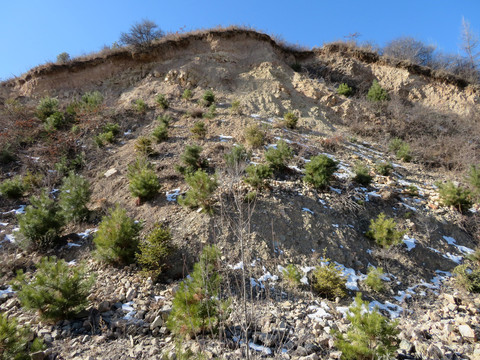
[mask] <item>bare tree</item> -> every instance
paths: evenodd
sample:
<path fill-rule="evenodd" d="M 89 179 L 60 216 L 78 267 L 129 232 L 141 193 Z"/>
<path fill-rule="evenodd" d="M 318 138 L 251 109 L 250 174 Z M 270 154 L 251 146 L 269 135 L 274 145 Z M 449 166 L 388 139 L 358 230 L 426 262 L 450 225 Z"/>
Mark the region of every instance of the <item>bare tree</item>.
<path fill-rule="evenodd" d="M 433 54 L 435 50 L 435 46 L 431 45 L 427 45 L 422 42 L 411 37 L 401 37 L 391 41 L 385 46 L 383 50 L 383 54 L 390 57 L 402 60 L 408 60 L 420 65 L 428 66 L 432 63 Z"/>
<path fill-rule="evenodd" d="M 461 48 L 465 53 L 470 65 L 471 69 L 476 69 L 478 65 L 480 56 L 480 52 L 478 48 L 480 43 L 479 35 L 472 30 L 470 26 L 470 22 L 466 20 L 466 19 L 462 17 L 462 27 L 461 38 L 462 42 L 461 44 Z"/>
<path fill-rule="evenodd" d="M 128 33 L 122 33 L 120 37 L 120 43 L 124 45 L 130 45 L 138 49 L 142 50 L 146 49 L 151 46 L 153 41 L 160 38 L 164 36 L 164 34 L 162 30 L 158 28 L 158 26 L 155 22 L 145 19 L 140 22 L 136 23 L 132 25 Z"/>

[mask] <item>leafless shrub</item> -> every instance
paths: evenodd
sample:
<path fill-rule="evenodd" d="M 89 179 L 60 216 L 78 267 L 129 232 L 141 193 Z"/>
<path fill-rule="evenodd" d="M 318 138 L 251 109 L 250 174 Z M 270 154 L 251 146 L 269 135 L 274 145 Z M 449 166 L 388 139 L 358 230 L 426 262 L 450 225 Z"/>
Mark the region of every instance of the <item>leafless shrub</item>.
<path fill-rule="evenodd" d="M 422 42 L 411 37 L 401 37 L 391 41 L 384 47 L 383 52 L 384 56 L 392 57 L 401 60 L 408 60 L 416 64 L 421 65 L 427 66 L 431 65 L 434 51 L 435 51 L 435 46 L 431 45 L 427 45 Z"/>
<path fill-rule="evenodd" d="M 140 22 L 133 24 L 128 33 L 122 33 L 120 37 L 120 43 L 124 45 L 131 46 L 140 50 L 144 50 L 150 47 L 155 40 L 159 39 L 164 36 L 163 30 L 157 29 L 158 25 L 152 21 L 145 19 Z"/>

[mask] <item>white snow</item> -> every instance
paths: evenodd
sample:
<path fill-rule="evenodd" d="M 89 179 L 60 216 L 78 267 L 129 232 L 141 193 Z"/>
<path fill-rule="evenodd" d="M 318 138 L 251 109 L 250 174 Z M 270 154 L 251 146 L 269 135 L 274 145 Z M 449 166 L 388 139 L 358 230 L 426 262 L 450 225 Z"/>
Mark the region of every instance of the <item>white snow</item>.
<path fill-rule="evenodd" d="M 418 211 L 418 209 L 403 202 L 399 203 L 402 205 L 406 208 L 412 211 L 416 211 L 414 212 Z"/>
<path fill-rule="evenodd" d="M 388 312 L 391 318 L 398 318 L 403 311 L 403 308 L 398 305 L 392 303 L 388 301 L 387 301 L 383 304 L 377 301 L 373 301 L 369 303 L 369 307 L 370 311 L 374 309 L 376 307 L 378 307 L 378 309 L 383 310 Z"/>
<path fill-rule="evenodd" d="M 258 114 L 251 114 L 251 117 L 256 119 L 260 119 L 258 118 L 262 117 Z"/>
<path fill-rule="evenodd" d="M 416 240 L 414 238 L 410 237 L 409 236 L 405 234 L 403 238 L 403 241 L 407 247 L 407 251 L 411 251 L 414 247 L 415 249 L 416 243 L 415 245 Z"/>
<path fill-rule="evenodd" d="M 4 294 L 14 293 L 14 292 L 11 287 L 12 286 L 8 286 L 5 290 L 0 290 L 0 296 Z"/>
<path fill-rule="evenodd" d="M 335 262 L 337 268 L 341 270 L 343 275 L 347 278 L 346 287 L 346 288 L 350 290 L 359 291 L 358 285 L 357 281 L 359 280 L 362 281 L 366 279 L 367 275 L 361 273 L 357 275 L 354 269 L 345 267 L 345 266 L 337 262 Z"/>
<path fill-rule="evenodd" d="M 329 188 L 331 188 L 329 189 L 339 194 L 340 194 L 343 192 L 339 189 L 337 189 L 330 186 Z"/>
<path fill-rule="evenodd" d="M 271 275 L 271 273 L 269 272 L 265 272 L 261 277 L 257 279 L 260 283 L 270 280 L 272 281 L 276 281 L 278 280 L 278 276 L 276 275 Z"/>
<path fill-rule="evenodd" d="M 220 135 L 219 136 L 221 142 L 226 142 L 233 139 L 233 137 L 232 136 Z"/>
<path fill-rule="evenodd" d="M 313 211 L 307 208 L 302 208 L 302 211 L 310 213 L 313 215 L 315 213 Z"/>
<path fill-rule="evenodd" d="M 272 354 L 272 350 L 269 348 L 262 345 L 259 345 L 252 342 L 249 342 L 249 347 L 254 350 L 261 352 L 266 355 L 270 355 Z"/>
<path fill-rule="evenodd" d="M 133 305 L 133 301 L 129 301 L 129 302 L 122 304 L 122 310 L 128 312 L 130 312 L 134 310 L 133 306 L 131 305 Z"/>
<path fill-rule="evenodd" d="M 180 194 L 180 188 L 177 188 L 166 192 L 166 200 L 170 202 L 175 202 L 177 198 Z"/>
<path fill-rule="evenodd" d="M 449 259 L 454 262 L 458 264 L 462 261 L 463 257 L 464 256 L 459 255 L 455 255 L 450 253 L 450 252 L 445 253 L 447 254 L 442 254 L 443 257 Z"/>
<path fill-rule="evenodd" d="M 69 248 L 74 247 L 81 247 L 81 245 L 79 244 L 75 244 L 77 243 L 69 242 L 71 243 L 67 243 L 67 247 Z"/>
<path fill-rule="evenodd" d="M 275 137 L 276 140 L 282 140 L 288 144 L 292 144 L 294 142 L 292 141 L 291 140 L 279 137 Z"/>
<path fill-rule="evenodd" d="M 329 308 L 327 304 L 326 304 L 322 301 L 321 305 L 319 306 L 312 305 L 308 307 L 308 310 L 315 310 L 315 312 L 307 315 L 310 319 L 318 321 L 326 317 L 331 317 L 331 314 L 326 310 L 329 310 Z"/>
<path fill-rule="evenodd" d="M 233 265 L 228 265 L 228 267 L 234 270 L 244 269 L 242 268 L 244 268 L 244 264 L 241 260 L 240 262 L 232 266 Z"/>
<path fill-rule="evenodd" d="M 286 166 L 290 169 L 300 173 L 303 173 L 304 171 L 296 166 L 290 165 Z"/>
<path fill-rule="evenodd" d="M 91 233 L 94 233 L 98 231 L 98 228 L 91 228 L 87 229 L 83 232 L 75 234 L 79 236 L 83 239 L 84 239 L 88 238 Z"/>
<path fill-rule="evenodd" d="M 15 235 L 12 233 L 17 232 L 21 229 L 17 227 L 13 229 L 11 234 L 9 234 L 5 235 L 5 240 L 6 240 L 12 243 L 15 243 Z"/>
<path fill-rule="evenodd" d="M 461 253 L 465 254 L 469 254 L 474 253 L 474 250 L 470 248 L 456 244 L 456 240 L 454 238 L 446 236 L 443 236 L 444 240 L 446 240 L 449 245 L 452 245 L 456 247 Z"/>
<path fill-rule="evenodd" d="M 10 211 L 2 213 L 4 214 L 15 213 L 16 215 L 20 214 L 24 214 L 25 213 L 25 209 L 26 205 L 19 205 L 21 206 L 17 209 L 14 209 Z"/>

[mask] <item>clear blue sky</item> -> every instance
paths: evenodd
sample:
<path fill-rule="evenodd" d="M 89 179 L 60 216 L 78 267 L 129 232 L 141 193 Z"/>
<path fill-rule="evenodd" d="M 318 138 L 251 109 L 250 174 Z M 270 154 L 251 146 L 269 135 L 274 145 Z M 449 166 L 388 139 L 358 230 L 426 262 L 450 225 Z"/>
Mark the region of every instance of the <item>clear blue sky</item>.
<path fill-rule="evenodd" d="M 348 34 L 356 32 L 361 34 L 360 41 L 371 40 L 382 46 L 391 39 L 405 35 L 412 36 L 427 43 L 435 44 L 439 50 L 457 53 L 460 40 L 461 20 L 464 15 L 475 31 L 480 32 L 480 0 L 343 0 L 338 1 L 312 0 L 275 0 L 205 1 L 193 0 L 81 0 L 0 0 L 0 41 L 1 45 L 0 64 L 0 80 L 20 75 L 36 65 L 55 60 L 58 53 L 68 52 L 72 57 L 100 50 L 104 44 L 110 45 L 119 38 L 120 32 L 126 32 L 132 24 L 146 18 L 154 21 L 165 31 L 173 32 L 183 28 L 187 30 L 213 27 L 217 25 L 247 25 L 271 34 L 277 35 L 289 42 L 304 45 L 308 47 L 319 46 L 326 42 L 342 39 Z"/>

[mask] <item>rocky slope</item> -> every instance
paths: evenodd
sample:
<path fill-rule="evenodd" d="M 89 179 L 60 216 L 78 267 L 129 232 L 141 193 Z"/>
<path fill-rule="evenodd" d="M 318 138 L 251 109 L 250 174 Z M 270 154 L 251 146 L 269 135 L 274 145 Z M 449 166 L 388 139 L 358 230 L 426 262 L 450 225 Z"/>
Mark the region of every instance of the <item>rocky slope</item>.
<path fill-rule="evenodd" d="M 339 358 L 330 330 L 346 330 L 348 323 L 344 315 L 356 290 L 390 318 L 398 318 L 401 331 L 399 358 L 458 359 L 480 358 L 480 347 L 475 343 L 480 331 L 478 298 L 458 291 L 451 279 L 453 268 L 478 245 L 476 205 L 465 216 L 440 204 L 435 181 L 462 178 L 446 169 L 463 169 L 478 161 L 478 89 L 451 76 L 380 57 L 366 51 L 339 44 L 302 52 L 276 43 L 268 36 L 251 31 L 229 29 L 174 36 L 160 41 L 149 52 L 137 53 L 122 49 L 60 65 L 45 65 L 0 85 L 2 145 L 11 141 L 17 152 L 17 162 L 2 166 L 1 180 L 30 171 L 44 173 L 43 185 L 54 193 L 59 181 L 53 164 L 64 156 L 83 153 L 84 163 L 81 173 L 91 181 L 93 193 L 90 207 L 101 213 L 118 203 L 135 219 L 143 221 L 145 233 L 158 221 L 168 225 L 179 250 L 159 284 L 143 277 L 135 266 L 120 269 L 104 266 L 92 259 L 92 237 L 101 216 L 65 229 L 64 245 L 51 252 L 69 261 L 87 260 L 90 272 L 98 274 L 88 311 L 81 319 L 51 324 L 42 323 L 35 314 L 25 312 L 7 285 L 17 268 L 33 269 L 41 254 L 25 254 L 12 242 L 18 224 L 14 213 L 29 203 L 26 197 L 16 201 L 0 198 L 0 252 L 5 266 L 0 284 L 0 310 L 30 326 L 49 346 L 42 356 L 61 359 L 173 358 L 175 340 L 164 325 L 179 281 L 187 274 L 205 244 L 216 243 L 222 253 L 222 273 L 225 279 L 236 279 L 244 266 L 251 294 L 248 303 L 252 318 L 249 345 L 252 356 L 291 359 Z M 244 128 L 256 123 L 267 132 L 266 148 L 254 149 L 252 162 L 263 162 L 265 150 L 284 139 L 295 152 L 288 168 L 258 195 L 251 213 L 244 265 L 233 224 L 240 214 L 231 201 L 231 188 L 243 196 L 249 188 L 225 170 L 224 155 L 237 143 L 245 143 Z M 209 159 L 209 171 L 220 174 L 214 215 L 203 214 L 180 206 L 170 194 L 182 194 L 189 188 L 175 168 L 186 145 L 197 142 L 203 147 L 203 155 Z M 50 137 L 16 142 L 19 137 L 42 126 L 33 114 L 39 99 L 46 95 L 58 98 L 63 107 L 87 91 L 100 91 L 105 98 L 103 107 L 94 113 L 83 114 L 77 123 L 79 133 L 61 130 Z M 167 141 L 153 146 L 156 154 L 150 157 L 162 184 L 162 192 L 152 200 L 139 204 L 130 196 L 126 174 L 128 165 L 136 159 L 135 144 L 138 137 L 150 135 L 158 116 L 167 113 L 173 118 Z M 201 337 L 185 341 L 180 347 L 210 358 L 243 358 L 246 347 L 239 342 L 240 313 L 233 311 L 220 338 Z M 336 262 L 348 279 L 349 296 L 336 302 L 318 297 L 311 289 L 311 272 L 324 255 Z M 378 248 L 365 236 L 370 220 L 382 212 L 395 219 L 406 233 L 402 244 L 387 251 Z M 305 164 L 317 154 L 326 154 L 340 163 L 330 187 L 324 191 L 315 190 L 303 182 Z M 208 133 L 204 140 L 192 141 L 190 129 L 195 120 L 190 116 L 206 88 L 214 90 L 218 115 L 205 121 Z M 385 150 L 387 141 L 397 134 L 413 143 L 415 162 L 403 164 Z M 92 138 L 107 121 L 120 124 L 123 134 L 115 144 L 98 149 Z M 363 284 L 369 266 L 384 267 L 386 292 L 376 294 Z M 372 105 L 362 99 L 375 78 L 393 98 L 388 105 Z M 292 290 L 283 283 L 281 268 L 293 263 L 303 269 L 303 286 Z M 354 165 L 360 161 L 370 166 L 374 181 L 365 188 L 352 181 Z M 395 169 L 389 177 L 375 174 L 372 167 L 380 160 L 392 161 Z M 296 130 L 282 126 L 282 115 L 293 109 L 300 117 Z M 336 87 L 344 81 L 356 90 L 350 99 L 336 93 Z M 236 282 L 225 285 L 231 293 L 234 310 L 241 300 Z M 164 93 L 170 102 L 168 111 L 156 107 L 155 95 Z M 442 145 L 462 140 L 461 149 L 453 154 Z M 143 99 L 147 105 L 146 112 L 135 112 L 134 100 Z M 230 107 L 235 100 L 241 103 L 241 114 L 231 114 Z M 186 87 L 194 92 L 191 100 L 180 99 Z M 292 71 L 293 64 L 300 64 L 300 72 Z"/>

